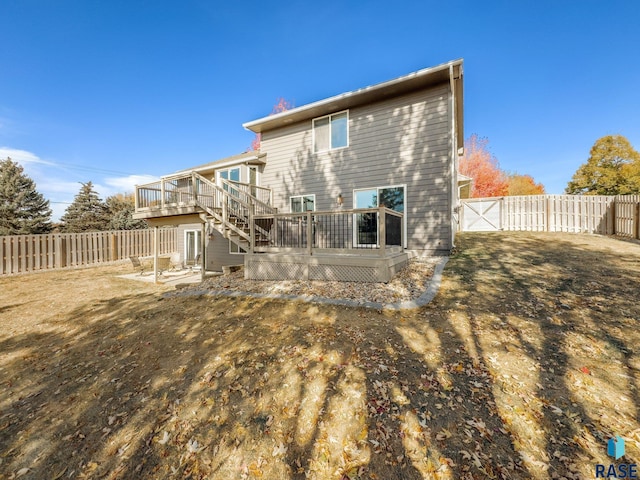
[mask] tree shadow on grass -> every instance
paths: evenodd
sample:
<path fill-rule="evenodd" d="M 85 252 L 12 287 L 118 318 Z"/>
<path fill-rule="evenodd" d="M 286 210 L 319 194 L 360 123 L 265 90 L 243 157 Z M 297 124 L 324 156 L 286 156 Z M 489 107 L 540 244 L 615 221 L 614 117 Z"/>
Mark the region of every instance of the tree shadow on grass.
<path fill-rule="evenodd" d="M 629 347 L 636 340 L 629 328 L 637 318 L 637 308 L 624 289 L 636 289 L 638 280 L 612 254 L 592 248 L 602 271 L 621 283 L 589 281 L 584 249 L 570 240 L 556 244 L 564 253 L 560 262 L 544 237 L 537 241 L 514 237 L 465 237 L 462 251 L 449 262 L 442 290 L 433 304 L 414 312 L 378 312 L 298 303 L 209 297 L 160 297 L 154 294 L 131 295 L 83 304 L 42 331 L 35 330 L 0 341 L 4 388 L 0 395 L 0 471 L 7 476 L 27 467 L 23 478 L 350 478 L 409 479 L 432 478 L 519 478 L 585 475 L 604 454 L 602 440 L 618 428 L 609 415 L 612 398 L 628 398 L 617 402 L 618 423 L 638 427 L 637 358 Z M 620 309 L 626 311 L 624 318 L 612 317 Z M 592 399 L 601 390 L 600 404 Z"/>
<path fill-rule="evenodd" d="M 109 478 L 298 478 L 427 478 L 434 475 L 444 478 L 478 478 L 503 471 L 527 478 L 494 412 L 490 382 L 485 369 L 467 354 L 462 340 L 446 324 L 435 327 L 441 332 L 421 330 L 425 319 L 359 310 L 291 303 L 205 297 L 161 299 L 154 295 L 125 297 L 79 306 L 49 332 L 18 335 L 1 342 L 4 371 L 11 372 L 0 400 L 2 415 L 1 469 L 8 475 L 27 468 L 24 478 L 66 477 Z M 442 337 L 424 351 L 414 350 L 422 335 Z"/>
<path fill-rule="evenodd" d="M 606 440 L 615 434 L 629 434 L 639 427 L 638 357 L 633 355 L 633 345 L 639 341 L 637 292 L 640 288 L 640 280 L 634 260 L 639 252 L 618 253 L 614 240 L 598 237 L 511 233 L 507 234 L 463 236 L 461 252 L 453 262 L 451 274 L 463 284 L 462 293 L 452 297 L 454 304 L 471 321 L 475 344 L 483 345 L 485 358 L 505 395 L 497 394 L 505 423 L 514 422 L 510 429 L 529 469 L 541 475 L 574 478 L 594 475 L 594 464 L 606 462 Z M 638 454 L 629 452 L 629 459 Z"/>
<path fill-rule="evenodd" d="M 0 314 L 3 314 L 8 312 L 25 304 L 23 303 L 16 303 L 16 304 L 1 306 L 0 307 Z"/>

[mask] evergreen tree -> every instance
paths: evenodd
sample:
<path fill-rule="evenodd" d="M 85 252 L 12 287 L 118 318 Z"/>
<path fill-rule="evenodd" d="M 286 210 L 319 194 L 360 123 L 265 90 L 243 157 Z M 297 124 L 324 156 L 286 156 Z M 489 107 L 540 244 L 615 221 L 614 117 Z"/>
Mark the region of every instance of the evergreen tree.
<path fill-rule="evenodd" d="M 635 150 L 624 136 L 617 135 L 603 137 L 597 140 L 591 149 L 589 158 L 586 163 L 581 165 L 573 176 L 566 189 L 566 193 L 571 194 L 602 195 L 617 195 L 636 194 L 640 193 L 640 153 Z"/>
<path fill-rule="evenodd" d="M 106 199 L 106 203 L 109 210 L 110 220 L 109 228 L 113 230 L 125 230 L 144 229 L 149 227 L 144 220 L 134 220 L 132 216 L 135 210 L 135 201 L 134 194 L 118 194 L 111 196 Z"/>
<path fill-rule="evenodd" d="M 110 221 L 109 212 L 108 208 L 93 188 L 93 183 L 90 181 L 86 183 L 81 183 L 82 187 L 72 203 L 66 210 L 64 215 L 61 218 L 61 230 L 64 232 L 73 233 L 108 230 Z"/>
<path fill-rule="evenodd" d="M 51 220 L 52 211 L 49 206 L 49 202 L 36 189 L 35 182 L 25 174 L 22 166 L 8 158 L 0 161 L 0 235 L 35 234 L 49 233 L 52 229 Z"/>

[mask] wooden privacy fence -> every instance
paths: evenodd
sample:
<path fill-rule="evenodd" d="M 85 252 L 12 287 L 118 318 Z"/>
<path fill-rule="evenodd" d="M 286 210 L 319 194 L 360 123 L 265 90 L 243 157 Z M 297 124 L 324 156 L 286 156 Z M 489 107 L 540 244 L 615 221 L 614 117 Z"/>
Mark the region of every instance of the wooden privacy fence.
<path fill-rule="evenodd" d="M 544 195 L 514 196 L 462 200 L 460 225 L 461 231 L 486 231 L 505 230 L 593 233 L 608 235 L 617 235 L 640 239 L 640 195 L 610 196 Z"/>
<path fill-rule="evenodd" d="M 135 230 L 108 231 L 62 234 L 0 236 L 0 274 L 11 274 L 90 265 L 126 259 L 130 256 L 153 256 L 154 236 L 154 229 Z M 159 228 L 159 254 L 169 254 L 177 251 L 177 228 Z"/>

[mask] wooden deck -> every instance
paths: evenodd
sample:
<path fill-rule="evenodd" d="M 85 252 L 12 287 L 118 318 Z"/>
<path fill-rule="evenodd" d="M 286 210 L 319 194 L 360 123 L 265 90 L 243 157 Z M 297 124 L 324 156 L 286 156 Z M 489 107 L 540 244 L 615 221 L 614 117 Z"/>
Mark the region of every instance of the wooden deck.
<path fill-rule="evenodd" d="M 245 277 L 251 279 L 277 280 L 294 279 L 313 279 L 370 282 L 387 282 L 408 260 L 403 248 L 406 239 L 404 215 L 386 207 L 281 213 L 271 206 L 271 191 L 265 188 L 223 180 L 221 186 L 193 172 L 165 178 L 158 182 L 136 187 L 136 209 L 135 218 L 146 219 L 154 226 L 190 223 L 207 223 L 245 253 Z"/>

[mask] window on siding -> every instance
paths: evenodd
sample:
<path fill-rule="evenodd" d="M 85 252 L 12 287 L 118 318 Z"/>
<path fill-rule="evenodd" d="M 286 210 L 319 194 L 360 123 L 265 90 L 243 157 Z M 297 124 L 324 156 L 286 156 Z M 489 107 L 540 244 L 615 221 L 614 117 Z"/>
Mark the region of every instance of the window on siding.
<path fill-rule="evenodd" d="M 315 211 L 315 193 L 310 195 L 304 195 L 294 196 L 290 197 L 290 209 L 291 213 L 303 213 L 309 211 Z"/>
<path fill-rule="evenodd" d="M 229 253 L 234 254 L 244 254 L 247 252 L 241 247 L 240 247 L 236 244 L 230 241 L 229 244 Z"/>
<path fill-rule="evenodd" d="M 339 113 L 318 118 L 313 120 L 314 152 L 321 152 L 348 146 L 348 112 L 344 111 Z"/>

